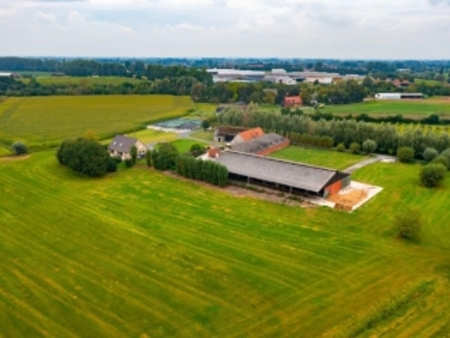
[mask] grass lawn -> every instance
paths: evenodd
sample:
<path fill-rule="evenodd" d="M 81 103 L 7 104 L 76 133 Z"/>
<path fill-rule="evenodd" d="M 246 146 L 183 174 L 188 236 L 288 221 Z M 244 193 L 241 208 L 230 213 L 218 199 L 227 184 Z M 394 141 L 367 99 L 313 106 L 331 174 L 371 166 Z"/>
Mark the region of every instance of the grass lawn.
<path fill-rule="evenodd" d="M 427 100 L 407 101 L 372 101 L 354 104 L 326 106 L 322 111 L 337 114 L 357 114 L 380 115 L 395 115 L 399 114 L 405 116 L 422 118 L 430 115 L 431 114 L 437 114 L 444 118 L 450 118 L 450 100 L 446 102 L 442 100 L 438 101 L 431 99 L 425 99 Z"/>
<path fill-rule="evenodd" d="M 172 142 L 178 150 L 181 153 L 185 153 L 189 152 L 192 145 L 197 144 L 198 144 L 206 146 L 207 144 L 208 143 L 204 143 L 194 140 L 185 139 L 181 139 Z"/>
<path fill-rule="evenodd" d="M 10 148 L 9 150 L 7 147 L 0 146 L 0 157 L 3 156 L 5 156 L 11 154 Z"/>
<path fill-rule="evenodd" d="M 345 152 L 340 152 L 328 150 L 322 150 L 311 148 L 306 148 L 295 146 L 291 146 L 271 154 L 270 157 L 315 165 L 334 169 L 343 170 L 367 158 L 366 156 L 352 154 Z"/>
<path fill-rule="evenodd" d="M 187 111 L 194 107 L 190 97 L 181 97 L 158 95 L 129 95 L 123 96 L 110 95 L 108 96 L 33 97 L 19 98 L 10 98 L 0 104 L 0 140 L 4 143 L 22 139 L 28 146 L 50 147 L 54 146 L 61 140 L 68 137 L 83 135 L 85 131 L 91 129 L 95 131 L 100 138 L 106 138 L 117 134 L 131 131 L 142 128 L 143 124 L 185 115 Z"/>
<path fill-rule="evenodd" d="M 214 132 L 213 130 L 209 130 L 205 131 L 204 130 L 200 130 L 191 134 L 192 137 L 204 140 L 208 142 L 210 142 L 214 140 Z"/>
<path fill-rule="evenodd" d="M 420 166 L 382 163 L 363 168 L 355 174 L 355 179 L 385 187 L 380 195 L 361 209 L 351 214 L 324 208 L 303 209 L 247 198 L 238 198 L 193 182 L 188 182 L 138 166 L 100 179 L 87 179 L 74 174 L 57 164 L 53 152 L 34 153 L 27 159 L 13 161 L 0 159 L 0 228 L 0 336 L 11 337 L 55 336 L 60 337 L 334 337 L 364 336 L 395 337 L 445 336 L 450 330 L 450 263 L 449 259 L 450 179 L 438 190 L 428 190 L 417 184 Z M 417 206 L 424 210 L 425 223 L 421 240 L 409 243 L 396 239 L 391 229 L 394 213 L 407 206 Z"/>

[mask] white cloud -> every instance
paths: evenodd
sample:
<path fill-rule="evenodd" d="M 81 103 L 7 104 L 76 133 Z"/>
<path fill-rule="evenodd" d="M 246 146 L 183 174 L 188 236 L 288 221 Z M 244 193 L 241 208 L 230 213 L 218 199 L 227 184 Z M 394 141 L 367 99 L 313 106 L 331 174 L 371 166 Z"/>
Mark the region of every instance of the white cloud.
<path fill-rule="evenodd" d="M 151 56 L 269 56 L 292 57 L 362 58 L 450 58 L 450 46 L 446 43 L 450 29 L 450 0 L 366 0 L 362 1 L 314 0 L 103 0 L 1 0 L 0 11 L 0 30 L 9 33 L 0 35 L 3 54 L 12 55 Z"/>

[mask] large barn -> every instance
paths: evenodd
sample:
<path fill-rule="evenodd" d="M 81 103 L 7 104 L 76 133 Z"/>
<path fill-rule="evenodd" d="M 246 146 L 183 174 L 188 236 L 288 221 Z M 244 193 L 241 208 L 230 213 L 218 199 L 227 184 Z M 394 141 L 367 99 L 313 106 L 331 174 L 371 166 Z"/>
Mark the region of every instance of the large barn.
<path fill-rule="evenodd" d="M 266 156 L 274 152 L 282 149 L 290 145 L 289 139 L 274 133 L 271 133 L 252 139 L 249 141 L 231 145 L 231 149 L 235 151 L 254 154 L 262 156 Z"/>
<path fill-rule="evenodd" d="M 229 178 L 233 180 L 241 181 L 251 184 L 260 185 L 294 194 L 316 196 L 324 198 L 336 194 L 341 190 L 349 186 L 351 181 L 350 175 L 336 170 L 304 164 L 263 157 L 255 155 L 231 151 L 225 151 L 216 158 L 216 161 L 226 166 L 229 172 Z"/>

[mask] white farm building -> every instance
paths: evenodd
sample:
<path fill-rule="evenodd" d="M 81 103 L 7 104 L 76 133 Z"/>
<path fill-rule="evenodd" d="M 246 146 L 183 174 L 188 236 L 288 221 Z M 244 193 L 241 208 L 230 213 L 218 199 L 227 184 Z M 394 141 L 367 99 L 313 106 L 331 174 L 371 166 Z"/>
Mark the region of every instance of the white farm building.
<path fill-rule="evenodd" d="M 395 100 L 414 99 L 423 99 L 425 96 L 421 93 L 379 93 L 375 95 L 375 99 L 380 100 Z"/>

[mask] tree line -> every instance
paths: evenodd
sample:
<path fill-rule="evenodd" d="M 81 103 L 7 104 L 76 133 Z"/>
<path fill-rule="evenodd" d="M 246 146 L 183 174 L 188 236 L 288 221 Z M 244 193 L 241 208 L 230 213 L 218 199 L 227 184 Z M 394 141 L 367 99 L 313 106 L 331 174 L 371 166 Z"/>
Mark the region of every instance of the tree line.
<path fill-rule="evenodd" d="M 341 143 L 348 147 L 354 143 L 361 145 L 367 140 L 372 140 L 376 142 L 377 146 L 377 151 L 388 154 L 395 154 L 398 148 L 403 147 L 413 147 L 415 156 L 421 158 L 426 148 L 433 148 L 441 152 L 450 147 L 450 137 L 448 132 L 436 133 L 430 130 L 425 130 L 418 128 L 400 131 L 394 125 L 385 123 L 379 124 L 361 121 L 351 120 L 326 120 L 322 119 L 317 121 L 308 116 L 301 116 L 277 115 L 272 113 L 255 110 L 242 111 L 237 109 L 231 109 L 218 117 L 218 122 L 224 125 L 239 126 L 250 128 L 259 127 L 263 128 L 267 132 L 274 132 L 285 136 L 297 142 L 297 140 L 305 139 L 305 135 L 322 137 L 324 136 L 332 138 L 334 147 Z"/>

